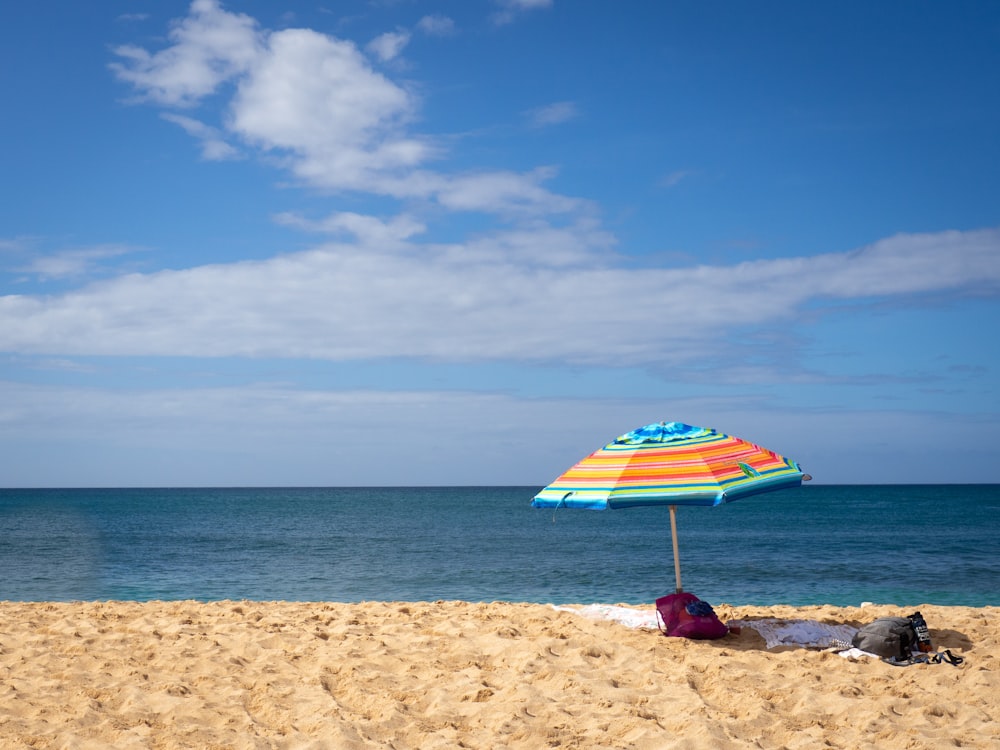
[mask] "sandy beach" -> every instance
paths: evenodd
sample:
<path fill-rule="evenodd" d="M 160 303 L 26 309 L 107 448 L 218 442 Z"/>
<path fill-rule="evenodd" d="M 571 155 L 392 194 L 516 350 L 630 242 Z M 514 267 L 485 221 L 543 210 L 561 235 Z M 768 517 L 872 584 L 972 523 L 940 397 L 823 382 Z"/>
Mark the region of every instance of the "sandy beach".
<path fill-rule="evenodd" d="M 0 748 L 662 748 L 997 748 L 1000 744 L 1000 608 L 921 606 L 936 646 L 966 657 L 963 665 L 923 664 L 900 669 L 871 658 L 847 659 L 832 651 L 784 646 L 770 649 L 756 631 L 747 627 L 716 642 L 695 642 L 536 604 L 440 602 L 301 603 L 230 601 L 206 603 L 172 602 L 0 603 Z M 906 615 L 913 607 L 717 607 L 723 621 L 777 618 L 860 625 L 883 615 Z"/>

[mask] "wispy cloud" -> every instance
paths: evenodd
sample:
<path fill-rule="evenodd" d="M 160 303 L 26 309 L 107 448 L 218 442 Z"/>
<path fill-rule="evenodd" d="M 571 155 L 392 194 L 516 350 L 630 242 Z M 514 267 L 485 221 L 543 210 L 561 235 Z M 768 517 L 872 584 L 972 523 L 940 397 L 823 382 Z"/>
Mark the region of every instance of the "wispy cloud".
<path fill-rule="evenodd" d="M 675 170 L 665 175 L 658 180 L 658 185 L 665 188 L 670 188 L 675 187 L 683 181 L 688 179 L 697 173 L 692 170 Z"/>
<path fill-rule="evenodd" d="M 219 130 L 191 117 L 172 113 L 161 113 L 162 118 L 179 126 L 201 143 L 203 158 L 210 161 L 218 161 L 236 159 L 241 157 L 240 151 L 226 141 L 223 134 Z"/>
<path fill-rule="evenodd" d="M 293 212 L 284 212 L 273 217 L 277 223 L 306 231 L 317 233 L 352 236 L 363 246 L 370 246 L 386 249 L 425 231 L 426 226 L 409 215 L 401 215 L 386 221 L 373 217 L 350 212 L 336 212 L 320 220 L 311 220 Z"/>
<path fill-rule="evenodd" d="M 526 114 L 531 124 L 536 127 L 544 127 L 563 123 L 576 118 L 579 114 L 578 109 L 575 103 L 567 101 L 561 101 L 531 110 Z"/>
<path fill-rule="evenodd" d="M 505 25 L 511 23 L 521 14 L 528 11 L 552 7 L 554 0 L 493 0 L 501 8 L 491 16 L 492 21 L 497 25 Z"/>
<path fill-rule="evenodd" d="M 383 62 L 387 62 L 396 59 L 409 42 L 411 37 L 410 32 L 402 30 L 391 32 L 387 32 L 380 35 L 373 40 L 367 45 L 366 49 L 378 59 Z"/>
<path fill-rule="evenodd" d="M 135 248 L 118 244 L 106 244 L 88 247 L 68 249 L 49 254 L 36 255 L 15 269 L 22 273 L 35 276 L 42 280 L 50 280 L 82 277 L 93 274 L 101 266 L 103 261 L 121 256 L 135 251 Z"/>
<path fill-rule="evenodd" d="M 416 25 L 416 29 L 429 36 L 449 36 L 457 32 L 454 20 L 450 17 L 439 14 L 433 14 L 421 18 Z"/>
<path fill-rule="evenodd" d="M 384 473 L 385 435 L 398 433 L 402 425 L 420 432 L 399 455 L 397 481 L 416 478 L 442 484 L 509 484 L 513 475 L 543 484 L 558 466 L 567 466 L 587 449 L 594 435 L 614 435 L 656 413 L 655 404 L 645 400 L 588 402 L 566 399 L 541 402 L 503 394 L 414 390 L 381 391 L 358 389 L 336 391 L 264 385 L 217 388 L 120 390 L 20 384 L 0 381 L 0 443 L 5 447 L 6 481 L 13 487 L 43 475 L 48 485 L 144 485 L 209 484 L 238 485 L 369 484 L 373 477 L 390 478 Z M 66 462 L 41 468 L 38 453 L 27 448 L 40 438 L 74 444 L 80 454 L 94 457 L 83 467 Z M 440 446 L 466 431 L 470 414 L 478 415 L 477 440 L 454 442 L 447 462 L 440 461 Z M 244 456 L 246 461 L 191 461 L 189 454 L 219 455 L 221 444 L 227 456 Z M 755 435 L 764 440 L 766 418 L 757 421 Z M 482 451 L 483 444 L 506 447 L 504 451 Z M 185 467 L 179 476 L 175 461 Z"/>
<path fill-rule="evenodd" d="M 983 474 L 983 455 L 967 446 L 989 444 L 996 434 L 993 422 L 959 414 L 926 413 L 919 409 L 875 411 L 821 408 L 794 411 L 729 397 L 670 398 L 668 415 L 662 398 L 536 399 L 489 393 L 402 390 L 380 391 L 357 389 L 334 391 L 262 385 L 223 388 L 122 390 L 22 384 L 0 381 L 0 442 L 4 449 L 7 486 L 45 486 L 310 485 L 365 485 L 378 479 L 412 484 L 416 476 L 426 484 L 510 485 L 511 477 L 540 486 L 594 447 L 595 442 L 649 421 L 652 414 L 722 428 L 734 434 L 747 435 L 795 459 L 825 483 L 897 481 L 917 482 L 964 481 Z M 386 437 L 403 429 L 419 434 L 393 455 L 394 475 L 385 475 Z M 52 462 L 49 454 L 35 449 L 38 441 L 74 445 L 74 460 Z M 927 440 L 928 423 L 944 434 L 962 434 L 964 441 Z M 477 440 L 455 441 L 454 435 L 467 433 L 470 413 L 476 415 Z M 858 424 L 877 423 L 881 429 L 858 431 Z M 440 445 L 449 445 L 448 461 L 441 461 Z M 885 451 L 885 435 L 893 435 L 893 450 Z M 482 451 L 482 445 L 502 446 L 502 450 Z"/>
<path fill-rule="evenodd" d="M 804 308 L 825 302 L 879 300 L 884 304 L 913 304 L 914 295 L 997 293 L 1000 289 L 1000 230 L 895 236 L 854 251 L 826 255 L 674 269 L 630 269 L 597 263 L 613 240 L 588 226 L 540 227 L 453 245 L 417 244 L 410 239 L 421 227 L 402 218 L 393 223 L 351 214 L 336 214 L 326 220 L 323 229 L 345 231 L 363 239 L 269 259 L 125 276 L 54 297 L 13 296 L 0 298 L 0 350 L 25 353 L 59 352 L 64 354 L 271 357 L 349 360 L 408 357 L 440 361 L 560 362 L 587 365 L 678 365 L 707 359 L 727 337 L 740 337 L 757 326 L 791 323 Z M 649 325 L 670 310 L 683 311 L 683 325 Z"/>
<path fill-rule="evenodd" d="M 14 356 L 5 358 L 7 362 L 17 367 L 29 370 L 74 373 L 95 373 L 98 368 L 93 365 L 76 360 L 65 358 L 42 357 L 38 358 Z"/>
<path fill-rule="evenodd" d="M 17 254 L 24 252 L 27 244 L 31 241 L 23 238 L 0 238 L 0 253 Z"/>

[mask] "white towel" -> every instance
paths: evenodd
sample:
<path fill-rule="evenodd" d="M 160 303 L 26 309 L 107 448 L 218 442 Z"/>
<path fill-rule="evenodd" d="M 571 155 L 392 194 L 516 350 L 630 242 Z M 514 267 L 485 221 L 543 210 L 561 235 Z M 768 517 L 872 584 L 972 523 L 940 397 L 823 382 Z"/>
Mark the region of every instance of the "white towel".
<path fill-rule="evenodd" d="M 823 623 L 811 620 L 790 620 L 767 618 L 766 619 L 733 621 L 728 624 L 752 628 L 764 638 L 768 649 L 780 646 L 793 646 L 813 648 L 823 648 L 838 647 L 844 649 L 851 649 L 851 642 L 858 629 L 853 626 Z"/>
<path fill-rule="evenodd" d="M 631 628 L 640 628 L 657 629 L 658 627 L 655 610 L 640 610 L 609 605 L 592 604 L 581 606 L 555 606 L 557 610 L 570 612 L 581 615 L 590 619 L 603 620 L 610 620 Z"/>

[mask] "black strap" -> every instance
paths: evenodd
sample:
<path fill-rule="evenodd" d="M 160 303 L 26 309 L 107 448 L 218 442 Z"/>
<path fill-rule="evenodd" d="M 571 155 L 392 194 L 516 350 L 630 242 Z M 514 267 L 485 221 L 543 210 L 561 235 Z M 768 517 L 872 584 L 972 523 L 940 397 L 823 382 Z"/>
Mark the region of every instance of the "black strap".
<path fill-rule="evenodd" d="M 946 649 L 943 653 L 938 653 L 933 655 L 933 659 L 934 663 L 938 663 L 945 662 L 957 667 L 965 661 L 964 657 L 953 655 L 950 650 Z"/>
<path fill-rule="evenodd" d="M 954 655 L 950 650 L 946 649 L 943 653 L 939 652 L 934 654 L 918 654 L 907 657 L 891 657 L 882 659 L 885 663 L 895 666 L 902 667 L 911 666 L 915 664 L 936 664 L 944 662 L 957 667 L 965 661 L 964 657 Z"/>

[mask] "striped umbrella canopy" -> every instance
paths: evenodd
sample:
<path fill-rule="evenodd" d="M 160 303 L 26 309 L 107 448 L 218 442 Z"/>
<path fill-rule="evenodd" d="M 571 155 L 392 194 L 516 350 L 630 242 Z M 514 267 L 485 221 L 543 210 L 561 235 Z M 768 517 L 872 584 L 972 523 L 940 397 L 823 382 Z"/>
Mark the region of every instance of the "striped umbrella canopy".
<path fill-rule="evenodd" d="M 676 506 L 681 505 L 717 505 L 760 493 L 799 486 L 803 480 L 811 479 L 795 462 L 756 444 L 710 429 L 674 422 L 661 422 L 644 426 L 623 435 L 584 458 L 561 475 L 533 498 L 532 507 L 540 508 L 617 509 L 644 506 L 669 506 L 670 512 L 677 591 L 682 592 L 676 528 Z"/>

